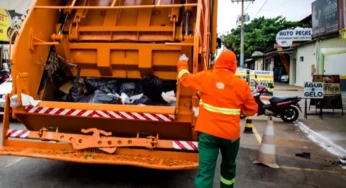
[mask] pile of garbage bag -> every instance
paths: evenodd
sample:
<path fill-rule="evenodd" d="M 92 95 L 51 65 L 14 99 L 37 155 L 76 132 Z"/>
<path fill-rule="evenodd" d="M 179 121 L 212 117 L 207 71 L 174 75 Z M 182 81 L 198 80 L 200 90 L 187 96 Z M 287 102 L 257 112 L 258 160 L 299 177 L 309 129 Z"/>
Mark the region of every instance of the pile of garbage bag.
<path fill-rule="evenodd" d="M 140 105 L 174 106 L 176 99 L 175 95 L 176 89 L 176 81 L 172 80 L 163 80 L 154 75 L 146 75 L 140 80 L 98 78 L 86 77 L 78 80 L 78 85 L 75 80 L 70 82 L 63 86 L 65 95 L 61 99 L 62 101 L 71 102 L 90 103 L 113 104 Z"/>

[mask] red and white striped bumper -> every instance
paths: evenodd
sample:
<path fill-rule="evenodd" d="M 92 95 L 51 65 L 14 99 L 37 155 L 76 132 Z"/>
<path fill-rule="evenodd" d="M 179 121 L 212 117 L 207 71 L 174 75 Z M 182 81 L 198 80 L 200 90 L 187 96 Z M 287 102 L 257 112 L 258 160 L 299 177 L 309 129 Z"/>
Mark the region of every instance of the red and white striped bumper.
<path fill-rule="evenodd" d="M 26 107 L 25 109 L 27 113 L 33 114 L 52 115 L 68 116 L 81 117 L 104 118 L 114 119 L 133 120 L 152 121 L 171 122 L 175 122 L 175 118 L 174 115 L 167 114 L 151 113 L 128 112 L 118 111 L 95 110 L 70 109 L 62 108 L 37 107 Z"/>
<path fill-rule="evenodd" d="M 181 141 L 175 140 L 173 141 L 172 142 L 172 149 L 178 150 L 191 151 L 198 151 L 198 142 L 194 141 Z M 30 138 L 29 136 L 31 131 L 27 130 L 15 130 L 10 129 L 7 133 L 7 137 L 12 138 L 18 138 L 23 139 Z"/>
<path fill-rule="evenodd" d="M 7 137 L 18 138 L 28 138 L 29 134 L 30 136 L 30 131 L 26 130 L 14 130 L 10 129 L 9 131 L 8 129 L 7 136 Z"/>
<path fill-rule="evenodd" d="M 173 141 L 173 148 L 177 150 L 184 150 L 197 151 L 198 149 L 198 142 L 192 141 Z"/>

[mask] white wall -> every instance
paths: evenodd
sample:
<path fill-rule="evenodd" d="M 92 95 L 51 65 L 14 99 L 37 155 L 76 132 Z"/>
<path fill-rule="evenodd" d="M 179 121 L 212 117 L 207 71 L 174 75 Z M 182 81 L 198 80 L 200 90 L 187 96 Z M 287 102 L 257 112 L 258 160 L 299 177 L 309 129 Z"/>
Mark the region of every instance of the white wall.
<path fill-rule="evenodd" d="M 346 48 L 346 40 L 342 40 L 338 38 L 330 38 L 332 39 L 328 39 L 321 41 L 321 48 Z"/>
<path fill-rule="evenodd" d="M 337 54 L 326 56 L 325 55 L 324 64 L 324 74 L 336 74 L 345 76 L 346 74 L 346 53 L 341 53 L 343 54 Z M 342 50 L 346 50 L 346 47 L 345 49 Z"/>
<path fill-rule="evenodd" d="M 295 68 L 296 79 L 295 83 L 291 82 L 289 83 L 299 86 L 303 86 L 303 83 L 307 81 L 312 81 L 311 70 L 311 65 L 315 65 L 316 68 L 320 69 L 324 68 L 319 66 L 316 57 L 316 48 L 315 43 L 311 43 L 313 44 L 308 44 L 297 48 Z M 346 53 L 342 54 L 327 56 L 325 56 L 324 62 L 324 66 L 325 74 L 335 74 L 346 75 Z M 331 39 L 322 40 L 320 44 L 321 52 L 322 53 L 339 51 L 340 50 L 346 49 L 346 40 L 342 40 L 336 37 Z M 304 62 L 301 61 L 300 57 L 304 57 Z M 295 72 L 291 71 L 292 77 Z M 294 68 L 291 65 L 291 70 Z M 316 75 L 318 72 L 316 69 Z"/>
<path fill-rule="evenodd" d="M 295 85 L 299 86 L 303 86 L 304 82 L 311 81 L 312 81 L 311 70 L 311 66 L 314 65 L 316 66 L 316 60 L 315 51 L 316 51 L 315 47 L 315 43 L 311 43 L 313 44 L 308 44 L 301 47 L 297 48 L 296 63 L 295 62 L 296 70 L 295 74 L 296 76 L 296 80 Z M 301 61 L 301 57 L 305 58 L 303 59 L 305 60 Z"/>
<path fill-rule="evenodd" d="M 290 65 L 289 69 L 290 67 L 289 80 L 289 85 L 295 85 L 296 81 L 296 55 L 295 53 L 291 55 L 290 58 Z"/>
<path fill-rule="evenodd" d="M 324 61 L 324 67 L 320 67 L 324 69 L 324 74 L 337 74 L 341 75 L 346 76 L 346 53 L 341 53 L 343 54 L 338 54 L 327 56 L 325 56 Z M 330 39 L 321 41 L 321 51 L 322 53 L 339 51 L 344 50 L 346 50 L 346 41 L 338 38 L 332 38 L 334 39 Z"/>
<path fill-rule="evenodd" d="M 19 13 L 22 14 L 26 14 L 26 11 L 31 5 L 34 1 L 35 0 L 0 0 L 0 8 L 1 8 L 9 10 L 14 10 Z"/>
<path fill-rule="evenodd" d="M 263 70 L 263 65 L 264 67 L 263 62 L 264 64 L 263 58 L 258 58 L 260 59 L 256 59 L 255 64 L 255 70 Z"/>

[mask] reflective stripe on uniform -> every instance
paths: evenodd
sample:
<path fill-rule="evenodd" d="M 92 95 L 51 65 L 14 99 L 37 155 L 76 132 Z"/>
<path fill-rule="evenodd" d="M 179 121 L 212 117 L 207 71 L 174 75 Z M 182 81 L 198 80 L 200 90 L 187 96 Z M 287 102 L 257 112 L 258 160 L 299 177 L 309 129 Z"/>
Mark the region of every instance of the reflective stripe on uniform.
<path fill-rule="evenodd" d="M 235 178 L 234 178 L 230 180 L 228 180 L 224 178 L 221 176 L 220 175 L 220 180 L 223 184 L 227 185 L 231 185 L 235 183 Z"/>
<path fill-rule="evenodd" d="M 207 110 L 211 112 L 219 113 L 227 115 L 240 115 L 240 109 L 225 108 L 217 107 L 204 103 L 201 99 L 200 101 L 200 105 L 201 105 Z"/>
<path fill-rule="evenodd" d="M 178 79 L 179 79 L 186 73 L 190 74 L 189 73 L 189 71 L 185 69 L 182 69 L 178 74 Z"/>

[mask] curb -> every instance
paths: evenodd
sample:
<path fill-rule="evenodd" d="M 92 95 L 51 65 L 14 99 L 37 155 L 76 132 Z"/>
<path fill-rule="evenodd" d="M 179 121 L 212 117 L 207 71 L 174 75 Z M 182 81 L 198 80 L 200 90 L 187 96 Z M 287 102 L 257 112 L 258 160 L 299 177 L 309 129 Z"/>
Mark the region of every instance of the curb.
<path fill-rule="evenodd" d="M 329 138 L 324 137 L 318 133 L 314 131 L 307 126 L 303 123 L 299 121 L 298 120 L 295 124 L 306 134 L 309 139 L 316 143 L 330 153 L 340 158 L 346 156 L 346 150 L 336 144 L 328 139 Z"/>
<path fill-rule="evenodd" d="M 274 91 L 305 91 L 303 89 L 299 88 L 285 88 L 287 89 L 283 88 L 274 88 Z"/>

